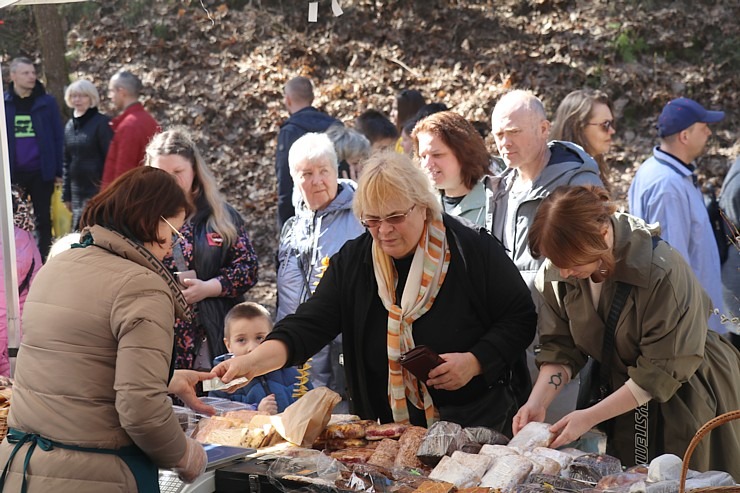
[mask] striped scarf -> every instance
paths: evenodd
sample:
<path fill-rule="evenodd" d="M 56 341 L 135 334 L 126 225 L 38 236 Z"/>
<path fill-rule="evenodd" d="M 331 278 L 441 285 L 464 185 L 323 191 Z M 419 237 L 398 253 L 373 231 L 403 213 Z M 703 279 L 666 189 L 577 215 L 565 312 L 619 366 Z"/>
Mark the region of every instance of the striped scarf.
<path fill-rule="evenodd" d="M 417 408 L 424 410 L 428 426 L 438 420 L 438 415 L 426 386 L 403 368 L 399 361 L 400 355 L 415 347 L 412 332 L 412 323 L 430 309 L 444 281 L 450 263 L 450 251 L 448 246 L 441 214 L 426 223 L 414 255 L 406 284 L 400 302 L 396 303 L 396 288 L 398 276 L 392 260 L 375 242 L 372 251 L 375 276 L 378 284 L 378 294 L 388 312 L 387 341 L 388 362 L 389 366 L 388 395 L 394 421 L 400 423 L 409 423 L 408 401 Z"/>

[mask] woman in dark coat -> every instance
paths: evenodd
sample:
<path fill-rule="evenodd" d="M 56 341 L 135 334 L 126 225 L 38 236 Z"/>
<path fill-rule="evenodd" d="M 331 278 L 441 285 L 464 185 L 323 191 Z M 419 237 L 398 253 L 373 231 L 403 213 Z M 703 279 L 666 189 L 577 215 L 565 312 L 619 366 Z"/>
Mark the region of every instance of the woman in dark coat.
<path fill-rule="evenodd" d="M 372 155 L 362 172 L 352 208 L 368 232 L 346 243 L 329 261 L 329 266 L 313 296 L 277 324 L 264 342 L 250 354 L 228 360 L 213 369 L 227 381 L 241 374 L 251 378 L 282 367 L 300 365 L 339 334 L 343 337 L 344 357 L 351 411 L 366 419 L 378 419 L 382 422 L 404 422 L 426 426 L 438 419 L 508 431 L 516 408 L 515 393 L 522 391 L 511 384 L 521 381 L 521 375 L 512 375 L 512 369 L 534 337 L 536 315 L 528 288 L 500 244 L 483 229 L 473 228 L 444 213 L 427 175 L 405 156 L 391 151 Z M 443 362 L 429 372 L 427 381 L 421 381 L 399 363 L 400 355 L 421 344 L 440 354 Z"/>
<path fill-rule="evenodd" d="M 607 452 L 619 457 L 624 465 L 644 463 L 665 452 L 681 456 L 699 427 L 719 414 L 740 408 L 740 354 L 727 340 L 707 328 L 712 302 L 681 255 L 658 237 L 656 230 L 635 217 L 617 211 L 603 187 L 560 187 L 541 203 L 529 232 L 530 251 L 548 258 L 538 273 L 535 286 L 545 299 L 539 314 L 541 350 L 536 359 L 541 371 L 530 398 L 514 419 L 515 433 L 530 421 L 543 421 L 546 409 L 565 383 L 582 369 L 589 355 L 607 376 L 600 382 L 607 394 L 597 404 L 569 413 L 550 428 L 559 435 L 550 446 L 554 448 L 567 444 L 601 422 L 607 433 Z M 736 458 L 740 441 L 740 422 L 731 422 L 712 434 L 710 440 L 702 440 L 691 458 L 692 470 L 723 470 L 740 478 L 740 461 Z M 628 288 L 616 320 L 611 344 L 604 342 L 610 311 L 622 284 Z"/>
<path fill-rule="evenodd" d="M 73 116 L 67 123 L 64 131 L 63 194 L 62 199 L 72 213 L 72 227 L 77 230 L 81 214 L 88 200 L 99 192 L 103 168 L 113 132 L 109 124 L 110 118 L 100 113 L 97 107 L 100 100 L 98 91 L 92 83 L 86 80 L 78 80 L 71 84 L 65 92 L 65 101 L 69 107 L 73 109 Z"/>

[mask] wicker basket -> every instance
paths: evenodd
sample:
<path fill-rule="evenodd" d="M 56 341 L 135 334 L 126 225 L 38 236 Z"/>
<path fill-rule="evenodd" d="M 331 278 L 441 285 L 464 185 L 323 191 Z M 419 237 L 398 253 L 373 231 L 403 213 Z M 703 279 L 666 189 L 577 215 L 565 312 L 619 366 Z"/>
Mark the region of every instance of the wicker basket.
<path fill-rule="evenodd" d="M 716 417 L 705 424 L 698 430 L 692 439 L 684 455 L 680 480 L 679 493 L 684 493 L 687 474 L 688 472 L 690 459 L 696 447 L 703 437 L 715 428 L 730 421 L 740 419 L 740 410 L 726 413 Z M 731 493 L 740 493 L 740 486 L 737 485 L 733 486 L 720 486 L 700 488 L 692 490 L 692 493 L 708 493 L 712 492 Z"/>

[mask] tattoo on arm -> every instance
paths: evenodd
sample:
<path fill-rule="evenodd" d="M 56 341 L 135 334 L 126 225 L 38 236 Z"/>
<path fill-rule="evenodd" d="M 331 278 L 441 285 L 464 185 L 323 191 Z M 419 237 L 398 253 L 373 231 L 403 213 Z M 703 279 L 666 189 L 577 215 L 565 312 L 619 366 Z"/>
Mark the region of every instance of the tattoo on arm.
<path fill-rule="evenodd" d="M 554 386 L 556 390 L 562 385 L 562 372 L 558 372 L 557 374 L 552 374 L 549 381 L 549 384 Z"/>

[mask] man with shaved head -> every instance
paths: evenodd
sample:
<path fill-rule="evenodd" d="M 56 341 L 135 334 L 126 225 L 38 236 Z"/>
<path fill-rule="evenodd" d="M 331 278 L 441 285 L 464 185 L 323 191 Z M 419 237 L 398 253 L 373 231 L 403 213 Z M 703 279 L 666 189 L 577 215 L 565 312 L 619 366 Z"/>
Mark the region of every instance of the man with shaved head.
<path fill-rule="evenodd" d="M 120 70 L 110 78 L 108 89 L 108 94 L 114 107 L 122 113 L 112 119 L 110 124 L 114 134 L 107 153 L 102 177 L 101 190 L 105 188 L 121 175 L 143 163 L 146 147 L 155 134 L 162 130 L 154 118 L 139 101 L 140 96 L 143 90 L 143 85 L 140 79 L 130 71 Z"/>
<path fill-rule="evenodd" d="M 280 228 L 291 217 L 295 215 L 295 211 L 292 199 L 293 195 L 293 183 L 288 162 L 288 155 L 290 148 L 296 140 L 305 134 L 311 132 L 321 133 L 333 124 L 342 124 L 341 122 L 312 106 L 314 98 L 313 85 L 307 77 L 297 76 L 287 82 L 284 91 L 284 104 L 291 116 L 282 124 L 278 137 L 278 146 L 276 154 L 276 171 L 278 191 L 278 218 Z"/>
<path fill-rule="evenodd" d="M 538 311 L 541 302 L 534 286 L 535 276 L 544 259 L 533 259 L 528 246 L 528 230 L 539 204 L 556 188 L 562 185 L 596 185 L 603 186 L 596 161 L 580 147 L 570 142 L 554 141 L 548 142 L 550 127 L 543 103 L 530 91 L 514 90 L 501 97 L 492 112 L 492 130 L 499 153 L 507 166 L 506 170 L 494 180 L 493 234 L 501 241 L 531 290 Z M 553 423 L 575 407 L 575 401 L 578 386 L 575 381 L 570 387 L 563 390 L 548 411 L 548 422 Z M 531 373 L 536 377 L 532 347 L 528 352 Z M 571 377 L 563 375 L 563 382 Z"/>

